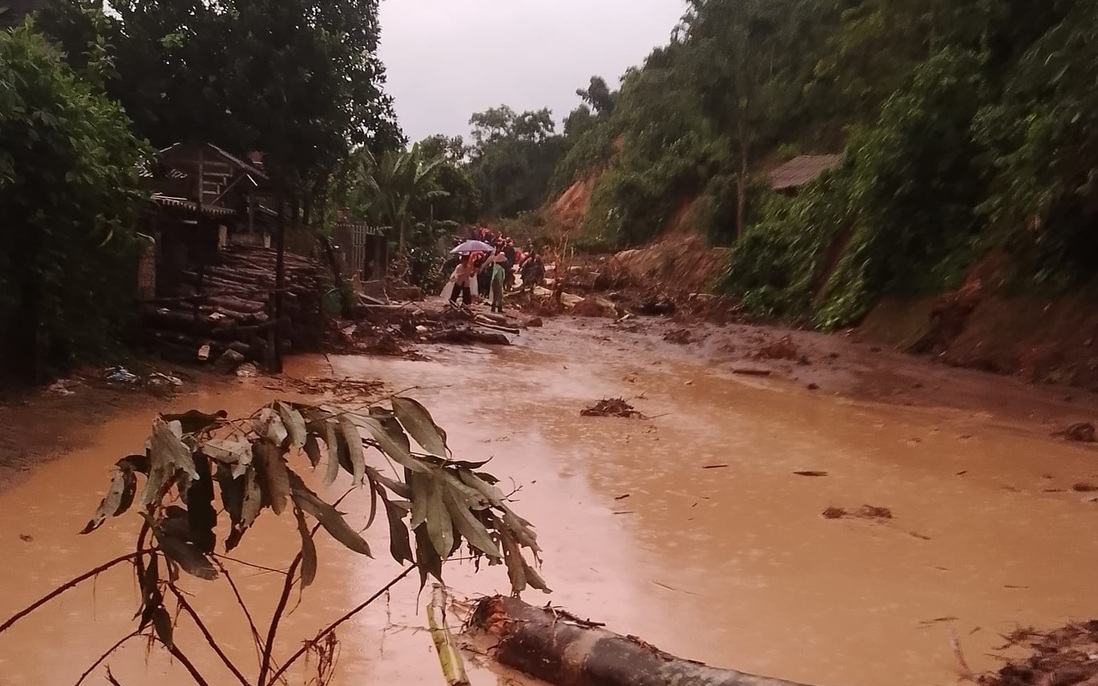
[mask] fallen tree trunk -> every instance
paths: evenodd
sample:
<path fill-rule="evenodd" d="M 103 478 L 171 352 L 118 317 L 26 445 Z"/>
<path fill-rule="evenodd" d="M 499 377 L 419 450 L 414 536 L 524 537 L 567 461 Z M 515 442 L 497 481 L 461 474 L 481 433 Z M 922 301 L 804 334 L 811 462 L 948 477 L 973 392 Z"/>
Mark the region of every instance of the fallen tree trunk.
<path fill-rule="evenodd" d="M 595 624 L 549 608 L 534 607 L 514 598 L 497 596 L 483 599 L 478 603 L 471 624 L 473 632 L 483 632 L 498 641 L 493 652 L 501 664 L 557 686 L 802 686 L 791 682 L 757 676 L 729 669 L 720 669 L 669 655 L 638 639 L 612 633 Z"/>

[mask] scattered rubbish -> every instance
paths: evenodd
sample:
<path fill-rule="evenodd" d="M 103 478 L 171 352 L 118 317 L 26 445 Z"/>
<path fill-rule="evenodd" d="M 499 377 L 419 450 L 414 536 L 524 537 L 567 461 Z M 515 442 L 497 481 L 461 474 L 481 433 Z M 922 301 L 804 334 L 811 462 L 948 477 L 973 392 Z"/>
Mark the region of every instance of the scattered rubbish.
<path fill-rule="evenodd" d="M 1083 493 L 1087 493 L 1098 492 L 1098 486 L 1087 482 L 1079 482 L 1072 485 L 1072 491 Z"/>
<path fill-rule="evenodd" d="M 1098 681 L 1098 661 L 1095 657 L 1098 640 L 1098 619 L 1081 623 L 1073 623 L 1048 632 L 1039 632 L 1029 627 L 1020 627 L 1004 637 L 1007 643 L 996 650 L 1011 650 L 1012 657 L 997 672 L 981 676 L 979 683 L 985 686 L 1026 686 L 1041 684 L 1065 686 L 1069 684 L 1092 684 Z M 1017 656 L 1017 647 L 1028 649 L 1028 655 Z"/>
<path fill-rule="evenodd" d="M 874 519 L 892 519 L 893 515 L 890 509 L 886 507 L 882 507 L 867 505 L 863 505 L 856 514 L 860 517 Z"/>
<path fill-rule="evenodd" d="M 771 375 L 771 370 L 766 370 L 750 368 L 734 368 L 732 371 L 733 374 L 740 375 L 767 377 Z"/>
<path fill-rule="evenodd" d="M 49 386 L 47 390 L 54 394 L 62 396 L 70 396 L 75 394 L 74 388 L 79 386 L 80 382 L 73 379 L 59 379 Z"/>
<path fill-rule="evenodd" d="M 652 583 L 660 587 L 670 591 L 687 594 L 689 595 L 698 596 L 697 593 L 676 588 L 666 584 L 656 581 L 652 581 Z"/>
<path fill-rule="evenodd" d="M 824 477 L 828 476 L 828 472 L 824 471 L 807 470 L 805 471 L 795 471 L 794 474 L 799 476 L 808 477 Z"/>
<path fill-rule="evenodd" d="M 255 364 L 247 362 L 237 367 L 234 373 L 238 378 L 250 378 L 258 376 L 258 370 Z"/>
<path fill-rule="evenodd" d="M 671 331 L 663 336 L 663 340 L 672 343 L 680 345 L 688 345 L 696 341 L 690 329 L 683 328 Z"/>
<path fill-rule="evenodd" d="M 929 626 L 938 623 L 951 622 L 955 621 L 959 621 L 959 618 L 955 616 L 944 616 L 928 620 L 923 620 L 918 623 L 922 626 Z"/>
<path fill-rule="evenodd" d="M 334 397 L 340 402 L 368 402 L 381 397 L 387 388 L 382 381 L 345 378 L 341 379 L 326 377 L 313 377 L 297 378 L 284 376 L 279 379 L 280 385 L 265 387 L 270 390 L 291 391 L 309 395 L 329 395 Z"/>
<path fill-rule="evenodd" d="M 707 465 L 702 468 L 704 469 L 709 470 L 716 469 L 720 469 L 727 468 L 730 466 L 727 464 L 716 464 L 712 465 Z"/>
<path fill-rule="evenodd" d="M 211 352 L 211 348 L 209 344 L 203 344 L 199 349 L 197 353 L 197 359 L 201 361 L 207 361 L 210 357 Z"/>
<path fill-rule="evenodd" d="M 646 418 L 643 414 L 636 410 L 627 402 L 622 398 L 614 398 L 601 400 L 593 406 L 581 411 L 581 416 L 598 417 Z"/>
<path fill-rule="evenodd" d="M 153 372 L 148 378 L 148 383 L 151 385 L 170 385 L 176 387 L 182 386 L 184 382 L 180 378 L 159 372 Z"/>
<path fill-rule="evenodd" d="M 800 364 L 809 364 L 809 360 L 805 355 L 801 354 L 790 336 L 785 336 L 781 338 L 757 349 L 752 353 L 752 357 L 757 359 L 780 360 L 789 360 L 798 362 Z"/>
<path fill-rule="evenodd" d="M 29 543 L 34 541 L 33 536 L 27 534 L 19 533 L 19 539 L 24 542 Z"/>
<path fill-rule="evenodd" d="M 122 383 L 130 384 L 138 382 L 138 377 L 121 366 L 116 366 L 105 370 L 104 375 L 107 381 L 114 383 Z"/>
<path fill-rule="evenodd" d="M 1084 422 L 1080 422 L 1072 425 L 1066 429 L 1052 433 L 1051 436 L 1062 438 L 1068 441 L 1091 443 L 1098 442 L 1098 435 L 1096 435 L 1096 429 L 1094 423 Z"/>
<path fill-rule="evenodd" d="M 232 373 L 242 364 L 247 360 L 242 353 L 232 349 L 228 349 L 219 357 L 216 363 L 216 367 L 225 373 Z"/>
<path fill-rule="evenodd" d="M 822 516 L 827 519 L 855 518 L 877 520 L 885 520 L 893 518 L 893 513 L 889 508 L 869 505 L 864 505 L 856 511 L 851 512 L 841 508 L 833 507 L 829 507 L 823 511 Z"/>
<path fill-rule="evenodd" d="M 639 314 L 650 316 L 661 316 L 673 314 L 676 309 L 675 303 L 670 299 L 664 296 L 652 297 L 650 296 L 640 301 L 633 309 Z"/>
<path fill-rule="evenodd" d="M 623 500 L 628 498 L 632 495 L 628 493 L 621 495 L 615 497 L 614 500 L 618 501 Z"/>

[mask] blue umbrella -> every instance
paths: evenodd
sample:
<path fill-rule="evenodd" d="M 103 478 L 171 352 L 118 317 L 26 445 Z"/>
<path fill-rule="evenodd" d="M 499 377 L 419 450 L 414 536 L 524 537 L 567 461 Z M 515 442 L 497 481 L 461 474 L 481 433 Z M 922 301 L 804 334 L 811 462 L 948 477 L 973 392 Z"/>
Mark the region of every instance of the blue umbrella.
<path fill-rule="evenodd" d="M 468 254 L 476 252 L 483 252 L 490 253 L 495 251 L 494 247 L 484 242 L 475 240 L 468 240 L 451 250 L 449 254 Z"/>

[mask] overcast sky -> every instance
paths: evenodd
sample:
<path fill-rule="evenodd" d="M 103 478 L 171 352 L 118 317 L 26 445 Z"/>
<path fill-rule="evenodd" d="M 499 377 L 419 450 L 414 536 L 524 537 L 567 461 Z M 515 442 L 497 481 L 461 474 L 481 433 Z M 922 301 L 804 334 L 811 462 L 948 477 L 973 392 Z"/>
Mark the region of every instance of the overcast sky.
<path fill-rule="evenodd" d="M 400 123 L 411 142 L 435 133 L 466 135 L 470 114 L 506 103 L 517 111 L 550 107 L 558 122 L 579 103 L 574 90 L 586 86 L 591 75 L 602 75 L 613 88 L 627 67 L 640 64 L 653 48 L 667 43 L 671 32 L 685 8 L 684 0 L 382 0 L 380 12 L 382 31 L 381 56 L 387 68 L 389 94 L 393 96 Z"/>

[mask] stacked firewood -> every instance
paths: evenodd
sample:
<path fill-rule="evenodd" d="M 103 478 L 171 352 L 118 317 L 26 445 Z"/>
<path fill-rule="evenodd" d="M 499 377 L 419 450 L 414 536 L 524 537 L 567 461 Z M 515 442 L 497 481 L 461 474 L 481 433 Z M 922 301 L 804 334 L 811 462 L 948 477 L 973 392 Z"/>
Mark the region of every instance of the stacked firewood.
<path fill-rule="evenodd" d="M 315 352 L 321 349 L 324 330 L 323 298 L 327 288 L 324 270 L 315 262 L 290 253 L 285 254 L 285 282 L 281 320 L 275 319 L 276 278 L 276 254 L 274 250 L 247 246 L 231 246 L 220 252 L 216 262 L 186 270 L 174 292 L 143 302 L 140 310 L 143 340 L 148 347 L 166 359 L 182 362 L 219 359 L 228 349 L 241 353 L 245 359 L 261 363 L 268 362 L 275 333 L 282 337 L 284 351 Z"/>

